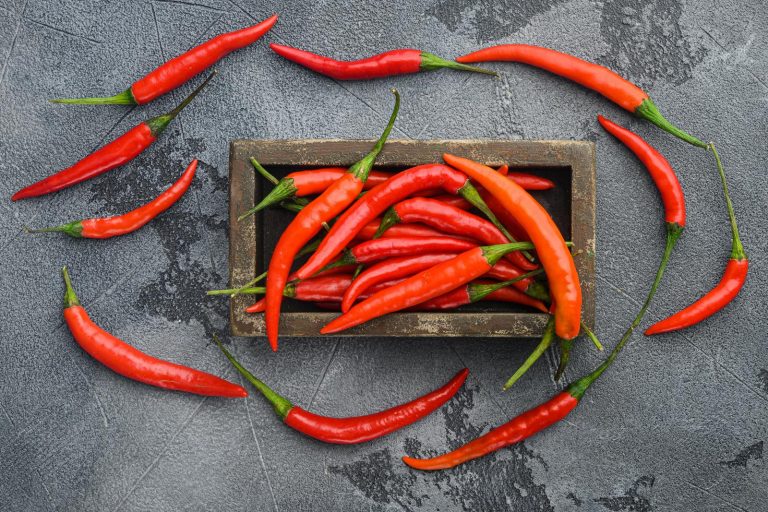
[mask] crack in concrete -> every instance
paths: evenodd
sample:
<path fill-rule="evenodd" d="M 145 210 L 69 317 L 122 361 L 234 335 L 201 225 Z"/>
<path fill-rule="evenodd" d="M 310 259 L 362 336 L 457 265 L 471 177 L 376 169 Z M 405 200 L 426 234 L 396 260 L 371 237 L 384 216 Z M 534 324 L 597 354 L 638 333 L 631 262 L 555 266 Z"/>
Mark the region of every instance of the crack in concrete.
<path fill-rule="evenodd" d="M 2 70 L 0 70 L 0 85 L 1 85 L 6 75 L 7 70 L 18 38 L 23 21 L 24 16 L 29 0 L 25 0 L 24 4 L 21 11 L 19 20 L 16 27 L 9 49 L 8 54 L 3 65 Z"/>
<path fill-rule="evenodd" d="M 68 31 L 64 29 L 51 25 L 45 23 L 40 21 L 29 18 L 23 17 L 22 20 L 63 34 L 97 44 L 102 44 L 106 41 L 96 39 L 86 36 Z"/>
<path fill-rule="evenodd" d="M 729 500 L 728 500 L 717 494 L 697 485 L 692 482 L 686 480 L 682 480 L 687 484 L 703 493 L 714 497 L 733 508 L 742 512 L 750 512 L 749 510 L 738 505 Z"/>

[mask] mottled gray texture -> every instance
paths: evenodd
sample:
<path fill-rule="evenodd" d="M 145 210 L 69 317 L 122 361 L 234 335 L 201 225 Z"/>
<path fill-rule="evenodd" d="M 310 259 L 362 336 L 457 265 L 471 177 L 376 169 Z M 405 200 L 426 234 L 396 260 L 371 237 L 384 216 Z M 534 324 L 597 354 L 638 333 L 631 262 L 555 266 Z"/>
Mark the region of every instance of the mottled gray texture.
<path fill-rule="evenodd" d="M 0 198 L 0 252 L 5 315 L 0 340 L 0 510 L 494 510 L 764 510 L 768 477 L 762 448 L 768 434 L 768 356 L 766 352 L 766 192 L 768 67 L 765 2 L 512 1 L 440 0 L 429 2 L 247 2 L 243 0 L 156 0 L 141 2 L 0 0 Z M 81 298 L 99 324 L 150 353 L 236 378 L 209 340 L 212 331 L 226 331 L 226 303 L 204 297 L 203 290 L 227 284 L 226 200 L 228 143 L 232 138 L 374 137 L 388 114 L 391 101 L 387 89 L 396 84 L 404 99 L 394 136 L 418 138 L 514 137 L 591 139 L 598 143 L 598 333 L 610 347 L 637 309 L 663 246 L 660 203 L 642 167 L 598 126 L 593 117 L 600 112 L 638 131 L 667 156 L 681 174 L 689 205 L 689 223 L 649 317 L 658 318 L 689 302 L 716 282 L 729 251 L 724 207 L 711 158 L 603 101 L 601 97 L 529 67 L 492 63 L 502 79 L 447 72 L 360 83 L 337 83 L 286 62 L 267 51 L 267 41 L 278 41 L 349 59 L 404 45 L 452 57 L 482 45 L 516 41 L 548 45 L 612 66 L 649 90 L 667 116 L 693 133 L 718 140 L 728 171 L 746 246 L 754 261 L 742 295 L 717 318 L 681 333 L 649 339 L 637 336 L 621 359 L 563 424 L 522 444 L 448 473 L 413 473 L 398 461 L 403 454 L 430 454 L 455 446 L 561 389 L 550 378 L 556 357 L 549 353 L 510 393 L 499 392 L 501 383 L 534 345 L 532 341 L 340 341 L 336 337 L 283 343 L 278 355 L 267 351 L 264 340 L 234 339 L 233 347 L 245 363 L 297 403 L 323 413 L 358 414 L 406 400 L 435 386 L 466 364 L 473 372 L 459 398 L 433 416 L 392 436 L 357 447 L 329 447 L 285 429 L 258 395 L 243 401 L 208 399 L 153 389 L 112 374 L 81 352 L 61 323 L 59 267 L 68 263 Z M 282 18 L 270 35 L 218 65 L 220 75 L 152 148 L 127 167 L 52 196 L 11 204 L 7 199 L 15 190 L 73 161 L 145 118 L 170 108 L 200 80 L 145 107 L 70 107 L 48 104 L 46 97 L 115 93 L 162 61 L 215 34 L 262 19 L 276 11 Z M 122 212 L 148 200 L 174 179 L 193 156 L 203 162 L 191 193 L 163 217 L 133 235 L 102 242 L 23 234 L 22 225 L 48 225 L 89 215 Z M 588 343 L 577 343 L 569 378 L 594 366 L 600 357 Z"/>

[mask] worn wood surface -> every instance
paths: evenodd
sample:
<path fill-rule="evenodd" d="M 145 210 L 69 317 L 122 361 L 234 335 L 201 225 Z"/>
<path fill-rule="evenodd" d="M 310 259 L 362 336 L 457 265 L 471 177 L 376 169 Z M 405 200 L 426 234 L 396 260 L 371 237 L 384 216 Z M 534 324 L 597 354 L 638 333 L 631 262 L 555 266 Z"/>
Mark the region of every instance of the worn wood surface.
<path fill-rule="evenodd" d="M 574 241 L 575 259 L 584 295 L 583 317 L 589 326 L 595 321 L 595 152 L 593 143 L 581 141 L 466 140 L 426 141 L 395 140 L 388 142 L 375 167 L 398 170 L 425 163 L 441 161 L 442 152 L 451 152 L 495 167 L 507 163 L 511 169 L 540 174 L 554 180 L 558 185 L 557 189 L 535 195 L 553 215 L 564 235 Z M 262 272 L 265 262 L 290 215 L 277 209 L 270 209 L 237 223 L 238 215 L 250 208 L 263 196 L 264 180 L 257 177 L 248 159 L 253 155 L 279 178 L 291 170 L 323 166 L 349 166 L 368 152 L 373 142 L 365 140 L 234 140 L 230 149 L 229 264 L 230 286 L 240 286 Z M 341 333 L 342 336 L 446 337 L 535 337 L 541 335 L 547 316 L 505 304 L 481 303 L 457 312 L 409 313 L 392 314 Z M 286 300 L 281 326 L 281 336 L 316 336 L 322 326 L 338 314 L 320 311 L 309 304 Z M 230 326 L 232 334 L 238 336 L 258 336 L 264 333 L 263 315 L 247 315 L 243 309 L 255 300 L 251 296 L 238 296 L 230 301 Z"/>

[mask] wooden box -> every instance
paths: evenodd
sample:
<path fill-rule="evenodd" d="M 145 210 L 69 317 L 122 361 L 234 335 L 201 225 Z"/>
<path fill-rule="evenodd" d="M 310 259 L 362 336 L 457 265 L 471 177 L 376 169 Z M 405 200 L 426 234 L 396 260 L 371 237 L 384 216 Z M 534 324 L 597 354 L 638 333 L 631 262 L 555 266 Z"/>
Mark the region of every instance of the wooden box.
<path fill-rule="evenodd" d="M 553 180 L 558 185 L 553 190 L 533 193 L 551 213 L 566 238 L 574 242 L 575 260 L 580 276 L 584 299 L 583 318 L 589 326 L 594 323 L 595 257 L 595 151 L 593 143 L 581 141 L 469 140 L 437 140 L 423 141 L 391 140 L 377 159 L 375 168 L 395 171 L 426 163 L 441 162 L 442 153 L 447 152 L 477 160 L 493 167 L 508 163 L 510 170 L 538 174 Z M 265 270 L 269 256 L 278 238 L 294 215 L 280 208 L 269 209 L 238 223 L 237 217 L 257 203 L 273 186 L 256 174 L 248 159 L 253 155 L 271 172 L 279 178 L 294 170 L 330 166 L 349 166 L 369 151 L 374 141 L 366 140 L 234 140 L 230 149 L 229 260 L 230 286 L 240 286 Z M 342 336 L 442 337 L 536 337 L 542 333 L 547 315 L 532 312 L 515 305 L 480 302 L 454 312 L 399 313 L 386 316 L 341 333 Z M 339 313 L 323 311 L 307 303 L 286 299 L 283 304 L 280 334 L 287 337 L 319 336 L 319 329 Z M 231 333 L 236 336 L 258 336 L 264 333 L 263 314 L 246 314 L 243 309 L 256 300 L 253 296 L 241 295 L 232 299 L 230 305 Z"/>

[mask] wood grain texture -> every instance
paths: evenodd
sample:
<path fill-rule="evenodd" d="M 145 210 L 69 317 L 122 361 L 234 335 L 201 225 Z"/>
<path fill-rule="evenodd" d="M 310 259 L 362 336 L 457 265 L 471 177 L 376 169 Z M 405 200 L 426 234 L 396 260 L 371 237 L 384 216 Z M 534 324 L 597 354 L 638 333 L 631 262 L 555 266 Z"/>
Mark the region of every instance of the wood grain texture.
<path fill-rule="evenodd" d="M 583 318 L 588 325 L 594 325 L 595 303 L 595 151 L 593 143 L 584 141 L 454 140 L 410 141 L 390 140 L 377 160 L 376 167 L 398 170 L 429 162 L 440 162 L 443 152 L 451 152 L 495 167 L 507 163 L 510 169 L 543 174 L 556 180 L 563 191 L 542 195 L 542 202 L 553 215 L 566 236 L 574 242 L 575 259 L 584 295 Z M 265 226 L 279 231 L 279 224 L 270 217 L 270 211 L 262 212 L 238 224 L 237 216 L 253 206 L 263 195 L 263 180 L 257 179 L 249 161 L 249 156 L 256 156 L 260 162 L 278 176 L 296 169 L 324 166 L 349 166 L 369 151 L 373 141 L 365 140 L 234 140 L 230 149 L 230 269 L 230 286 L 240 286 L 255 277 L 264 266 L 264 254 L 269 254 L 271 247 L 266 239 L 277 234 L 263 231 Z M 510 310 L 503 305 L 489 305 L 479 310 L 436 313 L 399 313 L 380 318 L 344 332 L 340 336 L 445 337 L 501 337 L 520 338 L 537 337 L 542 333 L 546 320 L 544 314 Z M 299 311 L 285 310 L 281 320 L 281 335 L 288 337 L 316 336 L 322 326 L 338 314 L 316 310 L 310 305 L 301 305 Z M 230 301 L 230 329 L 234 336 L 261 336 L 264 332 L 263 315 L 247 315 L 243 309 L 254 300 L 250 296 L 238 296 Z"/>

